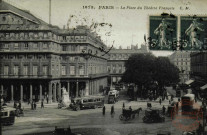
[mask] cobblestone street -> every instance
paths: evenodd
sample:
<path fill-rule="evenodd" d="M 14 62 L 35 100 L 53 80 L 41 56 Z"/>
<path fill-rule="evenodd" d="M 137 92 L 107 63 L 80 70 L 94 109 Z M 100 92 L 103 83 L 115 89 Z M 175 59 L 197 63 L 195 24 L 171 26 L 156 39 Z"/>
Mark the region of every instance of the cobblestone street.
<path fill-rule="evenodd" d="M 98 135 L 96 134 L 105 135 L 126 135 L 155 134 L 159 131 L 170 131 L 172 135 L 182 134 L 180 130 L 175 128 L 172 124 L 172 121 L 170 117 L 166 117 L 165 122 L 163 123 L 153 123 L 149 124 L 143 123 L 142 119 L 144 115 L 145 110 L 147 107 L 147 101 L 142 100 L 136 101 L 129 101 L 122 99 L 114 105 L 115 109 L 115 115 L 111 116 L 110 112 L 111 104 L 105 104 L 106 108 L 106 113 L 103 117 L 101 108 L 93 109 L 89 109 L 77 111 L 70 110 L 65 108 L 66 109 L 57 109 L 57 103 L 49 104 L 45 104 L 45 108 L 41 109 L 39 103 L 37 110 L 31 110 L 27 104 L 22 104 L 25 108 L 25 117 L 17 117 L 14 125 L 10 126 L 3 127 L 3 134 L 15 135 L 18 134 L 25 134 L 47 132 L 51 132 L 55 130 L 55 126 L 62 127 L 66 127 L 66 128 L 70 125 L 73 132 L 80 133 L 86 135 Z M 142 107 L 143 111 L 140 113 L 139 118 L 137 115 L 134 120 L 124 121 L 120 121 L 119 116 L 121 114 L 122 110 L 121 110 L 123 102 L 125 102 L 125 106 L 127 109 L 130 105 L 134 109 Z M 152 101 L 152 108 L 161 108 L 164 104 L 166 107 L 169 103 L 167 99 L 160 105 L 158 101 Z"/>

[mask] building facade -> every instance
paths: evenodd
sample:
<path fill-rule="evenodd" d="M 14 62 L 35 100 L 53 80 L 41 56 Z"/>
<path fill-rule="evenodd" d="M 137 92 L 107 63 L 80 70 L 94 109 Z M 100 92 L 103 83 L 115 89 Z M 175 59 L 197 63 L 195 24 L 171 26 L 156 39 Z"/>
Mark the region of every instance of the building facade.
<path fill-rule="evenodd" d="M 200 89 L 200 86 L 202 90 L 207 89 L 207 84 L 206 86 L 207 82 L 207 52 L 193 52 L 195 53 L 191 53 L 191 77 L 196 83 L 198 88 L 196 89 Z"/>
<path fill-rule="evenodd" d="M 112 86 L 116 84 L 120 81 L 122 76 L 125 71 L 125 61 L 127 61 L 129 57 L 133 54 L 140 53 L 147 53 L 148 51 L 146 46 L 145 45 L 141 45 L 141 47 L 139 50 L 137 46 L 131 46 L 131 49 L 120 49 L 122 48 L 116 49 L 112 49 L 109 54 L 109 57 L 107 65 L 107 69 L 109 74 L 108 83 Z"/>
<path fill-rule="evenodd" d="M 70 97 L 73 97 L 98 94 L 107 84 L 107 63 L 108 55 L 103 50 L 107 47 L 96 34 L 92 32 L 87 26 L 79 26 L 75 29 L 61 29 L 55 26 L 50 25 L 32 15 L 30 12 L 17 8 L 1 0 L 0 7 L 0 41 L 1 39 L 0 48 L 0 80 L 1 92 L 4 94 L 7 101 L 19 100 L 24 101 L 40 100 L 47 97 L 50 102 L 55 102 L 62 98 L 62 89 L 65 88 L 69 93 Z"/>
<path fill-rule="evenodd" d="M 179 74 L 180 78 L 180 83 L 184 83 L 183 84 L 187 81 L 189 80 L 190 76 L 191 67 L 191 63 L 190 52 L 178 51 L 175 52 L 171 55 L 169 57 L 170 61 L 177 67 L 179 68 L 180 72 Z"/>

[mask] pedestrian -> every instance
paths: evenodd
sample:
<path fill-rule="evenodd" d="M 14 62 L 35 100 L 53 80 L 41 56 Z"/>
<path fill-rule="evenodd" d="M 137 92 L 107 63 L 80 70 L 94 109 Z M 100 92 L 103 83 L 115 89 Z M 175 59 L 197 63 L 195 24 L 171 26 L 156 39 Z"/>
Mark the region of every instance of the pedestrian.
<path fill-rule="evenodd" d="M 102 111 L 104 112 L 102 112 L 103 114 L 104 116 L 105 114 L 105 106 L 104 106 Z"/>
<path fill-rule="evenodd" d="M 176 104 L 176 113 L 178 113 L 178 101 Z"/>
<path fill-rule="evenodd" d="M 37 106 L 36 102 L 34 102 L 34 110 L 36 110 L 36 106 Z"/>
<path fill-rule="evenodd" d="M 114 111 L 114 105 L 112 105 L 111 108 L 111 114 L 112 116 L 115 112 Z"/>
<path fill-rule="evenodd" d="M 123 107 L 121 108 L 125 108 L 125 103 L 123 101 Z"/>
<path fill-rule="evenodd" d="M 44 108 L 44 99 L 42 99 L 41 104 L 41 108 Z"/>
<path fill-rule="evenodd" d="M 173 101 L 174 96 L 172 94 L 171 98 L 171 101 Z"/>
<path fill-rule="evenodd" d="M 28 98 L 28 106 L 30 104 L 30 100 Z"/>
<path fill-rule="evenodd" d="M 166 109 L 164 105 L 163 105 L 162 109 L 163 113 L 164 116 L 165 114 Z"/>
<path fill-rule="evenodd" d="M 175 108 L 173 106 L 171 116 L 173 120 L 174 118 L 175 112 Z"/>
<path fill-rule="evenodd" d="M 47 96 L 47 105 L 48 103 L 49 100 L 48 95 Z"/>
<path fill-rule="evenodd" d="M 161 106 L 162 99 L 161 101 L 161 97 L 159 101 L 159 102 Z"/>
<path fill-rule="evenodd" d="M 129 106 L 130 113 L 132 113 L 132 108 L 133 107 Z"/>
<path fill-rule="evenodd" d="M 202 130 L 203 128 L 200 122 L 199 121 L 199 125 L 197 129 L 197 134 L 200 135 L 201 135 Z"/>
<path fill-rule="evenodd" d="M 125 107 L 123 108 L 122 109 L 122 114 L 124 114 Z"/>
<path fill-rule="evenodd" d="M 21 109 L 21 101 L 19 101 L 19 109 Z"/>
<path fill-rule="evenodd" d="M 34 108 L 34 102 L 32 100 L 31 106 L 31 110 L 35 109 Z"/>
<path fill-rule="evenodd" d="M 17 105 L 15 100 L 14 102 L 14 106 L 12 107 L 17 108 Z"/>

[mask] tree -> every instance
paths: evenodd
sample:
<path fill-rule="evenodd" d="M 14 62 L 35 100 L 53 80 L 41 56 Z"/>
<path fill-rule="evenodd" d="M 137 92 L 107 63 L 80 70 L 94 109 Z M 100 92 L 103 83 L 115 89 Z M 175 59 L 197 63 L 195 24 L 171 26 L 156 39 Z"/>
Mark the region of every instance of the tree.
<path fill-rule="evenodd" d="M 143 86 L 149 82 L 153 81 L 153 75 L 155 67 L 155 61 L 156 57 L 150 53 L 142 53 L 140 54 L 135 54 L 129 57 L 129 59 L 125 62 L 125 66 L 126 70 L 124 74 L 123 73 L 122 81 L 126 83 L 133 83 L 138 86 L 138 94 L 142 97 L 146 96 L 147 93 L 144 93 L 143 88 Z"/>
<path fill-rule="evenodd" d="M 171 83 L 175 83 L 179 82 L 179 72 L 178 68 L 173 65 L 169 60 L 167 57 L 156 57 L 150 53 L 144 53 L 140 54 L 135 54 L 129 57 L 129 59 L 125 62 L 125 66 L 126 70 L 123 75 L 122 80 L 123 82 L 128 83 L 132 83 L 138 86 L 138 90 L 137 93 L 140 97 L 146 97 L 148 93 L 148 90 L 153 90 L 153 93 L 157 93 L 159 95 L 163 95 L 165 91 L 164 92 L 164 88 L 167 84 Z M 157 84 L 158 88 L 156 86 Z"/>
<path fill-rule="evenodd" d="M 161 95 L 165 94 L 162 92 L 166 92 L 164 90 L 164 88 L 167 84 L 178 83 L 179 81 L 179 69 L 174 65 L 170 62 L 169 58 L 165 57 L 158 57 L 156 60 L 156 64 L 155 68 L 156 67 L 154 76 L 154 80 L 157 81 L 159 90 L 159 94 Z"/>

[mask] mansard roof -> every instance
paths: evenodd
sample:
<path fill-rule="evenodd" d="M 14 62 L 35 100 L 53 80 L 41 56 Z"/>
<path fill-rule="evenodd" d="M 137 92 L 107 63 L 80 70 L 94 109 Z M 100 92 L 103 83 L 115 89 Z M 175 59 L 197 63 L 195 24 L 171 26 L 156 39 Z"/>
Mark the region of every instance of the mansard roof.
<path fill-rule="evenodd" d="M 40 24 L 48 25 L 47 23 L 40 19 L 36 17 L 31 13 L 27 10 L 24 10 L 16 7 L 4 1 L 0 1 L 0 12 L 11 12 L 26 19 L 35 23 Z"/>

